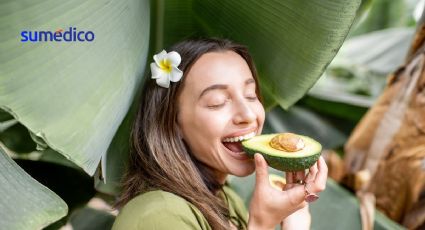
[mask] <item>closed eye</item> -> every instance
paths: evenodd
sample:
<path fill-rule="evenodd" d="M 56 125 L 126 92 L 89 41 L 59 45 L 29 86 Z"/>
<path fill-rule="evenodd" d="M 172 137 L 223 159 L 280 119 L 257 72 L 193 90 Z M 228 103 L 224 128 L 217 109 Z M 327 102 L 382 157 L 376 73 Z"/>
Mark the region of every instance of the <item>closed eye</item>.
<path fill-rule="evenodd" d="M 256 95 L 254 96 L 246 96 L 246 98 L 250 101 L 256 101 L 258 98 Z"/>
<path fill-rule="evenodd" d="M 223 104 L 210 105 L 206 106 L 209 108 L 212 109 L 217 109 L 223 107 L 225 103 L 221 103 Z"/>

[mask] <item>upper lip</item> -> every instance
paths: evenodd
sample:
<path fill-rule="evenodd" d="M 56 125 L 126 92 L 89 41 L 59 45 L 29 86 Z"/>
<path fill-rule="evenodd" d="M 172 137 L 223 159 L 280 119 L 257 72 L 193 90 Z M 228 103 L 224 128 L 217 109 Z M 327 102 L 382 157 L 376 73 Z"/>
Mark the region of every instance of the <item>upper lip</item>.
<path fill-rule="evenodd" d="M 257 131 L 257 127 L 251 127 L 253 128 L 248 128 L 241 130 L 238 131 L 225 136 L 224 138 L 223 136 L 223 139 L 233 137 L 243 136 L 250 133 L 255 132 Z"/>

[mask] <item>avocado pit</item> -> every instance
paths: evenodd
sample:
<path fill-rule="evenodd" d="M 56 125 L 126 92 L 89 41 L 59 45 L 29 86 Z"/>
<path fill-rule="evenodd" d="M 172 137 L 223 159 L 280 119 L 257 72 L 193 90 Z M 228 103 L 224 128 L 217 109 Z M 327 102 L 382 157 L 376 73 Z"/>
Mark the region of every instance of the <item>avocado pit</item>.
<path fill-rule="evenodd" d="M 272 148 L 283 151 L 290 152 L 296 152 L 302 150 L 305 146 L 304 142 L 301 137 L 295 134 L 291 133 L 283 133 L 278 135 L 277 135 L 271 139 L 270 143 L 269 143 Z"/>

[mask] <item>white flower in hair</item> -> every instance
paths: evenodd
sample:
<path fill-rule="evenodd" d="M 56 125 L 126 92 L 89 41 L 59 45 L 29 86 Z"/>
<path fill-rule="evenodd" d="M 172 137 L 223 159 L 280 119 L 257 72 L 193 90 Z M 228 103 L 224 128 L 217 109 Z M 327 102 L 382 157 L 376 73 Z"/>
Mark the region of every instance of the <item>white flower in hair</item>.
<path fill-rule="evenodd" d="M 157 84 L 162 87 L 169 88 L 170 81 L 175 82 L 179 81 L 184 73 L 177 68 L 181 61 L 181 56 L 177 52 L 173 51 L 168 53 L 164 50 L 159 53 L 153 56 L 155 61 L 150 64 L 152 76 L 152 79 L 156 79 Z"/>

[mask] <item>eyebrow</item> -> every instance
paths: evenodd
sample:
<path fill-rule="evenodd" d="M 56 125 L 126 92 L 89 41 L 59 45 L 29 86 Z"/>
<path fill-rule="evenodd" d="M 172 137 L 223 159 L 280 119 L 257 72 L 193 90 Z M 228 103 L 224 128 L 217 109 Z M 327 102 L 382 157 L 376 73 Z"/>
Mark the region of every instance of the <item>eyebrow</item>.
<path fill-rule="evenodd" d="M 208 87 L 202 91 L 199 97 L 200 98 L 208 92 L 214 90 L 224 90 L 228 88 L 228 86 L 223 84 L 216 84 L 212 85 Z M 245 81 L 245 85 L 251 84 L 256 82 L 255 81 L 253 78 L 250 78 Z"/>

